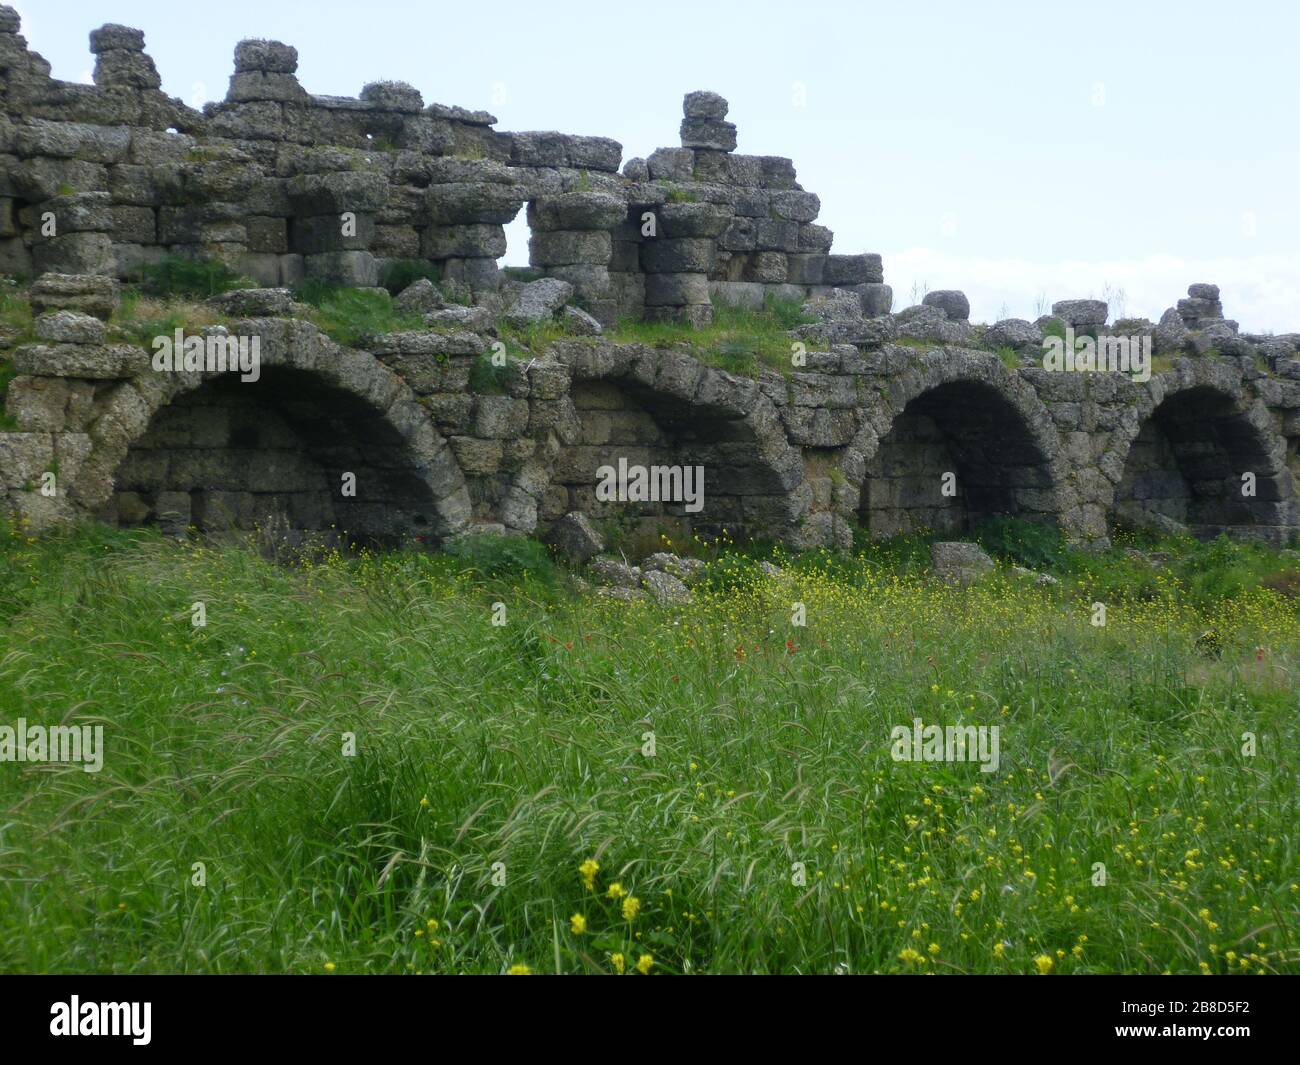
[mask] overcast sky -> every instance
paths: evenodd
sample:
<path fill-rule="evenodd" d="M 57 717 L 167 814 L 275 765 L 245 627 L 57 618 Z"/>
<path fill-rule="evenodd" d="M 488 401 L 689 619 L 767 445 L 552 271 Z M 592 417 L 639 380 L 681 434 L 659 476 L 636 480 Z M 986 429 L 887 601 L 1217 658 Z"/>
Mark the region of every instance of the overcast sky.
<path fill-rule="evenodd" d="M 1155 318 L 1198 280 L 1221 284 L 1226 314 L 1253 331 L 1300 331 L 1300 6 L 1286 2 L 1072 3 L 765 3 L 553 3 L 237 0 L 182 6 L 170 0 L 19 0 L 26 37 L 66 80 L 89 80 L 88 31 L 108 21 L 140 27 L 168 92 L 194 104 L 224 96 L 237 40 L 266 36 L 298 47 L 300 81 L 311 92 L 354 96 L 372 80 L 407 80 L 432 101 L 493 111 L 502 130 L 550 129 L 615 137 L 627 158 L 678 142 L 681 96 L 692 89 L 711 89 L 729 98 L 741 152 L 793 156 L 802 185 L 822 198 L 821 222 L 836 231 L 835 251 L 880 251 L 898 310 L 924 288 L 962 288 L 971 297 L 974 320 L 1036 316 L 1040 302 L 1121 292 L 1111 310 Z M 522 221 L 512 228 L 508 262 L 526 262 Z"/>

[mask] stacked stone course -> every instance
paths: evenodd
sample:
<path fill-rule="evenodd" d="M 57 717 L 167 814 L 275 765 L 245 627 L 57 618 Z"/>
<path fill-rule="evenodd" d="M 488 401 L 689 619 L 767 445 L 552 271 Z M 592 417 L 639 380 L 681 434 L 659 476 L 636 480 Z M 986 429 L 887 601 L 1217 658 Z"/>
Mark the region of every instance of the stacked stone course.
<path fill-rule="evenodd" d="M 525 207 L 531 228 L 530 257 L 534 270 L 573 284 L 578 304 L 606 326 L 622 315 L 708 323 L 713 296 L 757 304 L 768 291 L 800 299 L 834 285 L 854 289 L 872 314 L 889 310 L 879 256 L 831 255 L 831 231 L 815 224 L 820 201 L 800 187 L 789 159 L 738 155 L 726 100 L 712 92 L 686 96 L 679 149 L 662 149 L 619 170 L 623 148 L 609 138 L 549 132 L 501 133 L 492 114 L 424 102 L 418 90 L 400 81 L 367 84 L 356 99 L 312 94 L 299 83 L 297 49 L 278 41 L 240 41 L 225 99 L 196 111 L 165 95 L 141 31 L 110 23 L 91 33 L 96 85 L 75 86 L 49 78 L 49 64 L 28 50 L 12 8 L 0 10 L 0 273 L 104 274 L 132 280 L 168 254 L 217 260 L 267 285 L 293 286 L 307 279 L 349 286 L 373 287 L 396 260 L 422 260 L 474 292 L 493 292 L 502 282 L 497 262 L 506 252 L 505 226 Z M 42 220 L 53 218 L 55 233 L 42 233 Z M 643 235 L 645 212 L 659 216 Z"/>
<path fill-rule="evenodd" d="M 726 100 L 710 92 L 686 96 L 680 144 L 625 163 L 616 141 L 551 132 L 499 133 L 492 115 L 432 104 L 400 81 L 368 84 L 357 99 L 313 96 L 297 82 L 297 51 L 276 41 L 241 41 L 226 99 L 196 112 L 162 93 L 139 31 L 111 25 L 95 32 L 96 85 L 58 83 L 18 34 L 18 17 L 0 5 L 0 273 L 43 273 L 30 290 L 36 339 L 14 349 L 5 411 L 18 430 L 0 432 L 0 509 L 37 527 L 82 516 L 206 529 L 286 521 L 295 529 L 442 540 L 472 530 L 591 539 L 589 518 L 781 538 L 794 546 L 849 545 L 857 524 L 883 535 L 928 526 L 958 530 L 995 513 L 1059 522 L 1073 538 L 1103 540 L 1112 517 L 1210 535 L 1222 530 L 1282 542 L 1299 527 L 1293 480 L 1300 467 L 1300 336 L 1251 337 L 1225 318 L 1217 287 L 1198 283 L 1159 323 L 1113 322 L 1102 300 L 1061 300 L 1044 319 L 973 326 L 966 296 L 943 289 L 895 315 L 879 255 L 835 255 L 817 197 L 800 186 L 790 159 L 740 155 Z M 419 259 L 441 271 L 444 287 L 415 283 L 396 302 L 428 325 L 341 349 L 304 321 L 288 287 L 234 292 L 213 301 L 235 332 L 261 339 L 266 377 L 254 387 L 209 372 L 153 373 L 143 349 L 110 343 L 103 324 L 118 301 L 117 284 L 168 253 L 218 259 L 272 287 L 312 280 L 369 287 L 397 260 Z M 808 349 L 790 372 L 743 378 L 705 365 L 686 351 L 611 342 L 598 334 L 621 315 L 708 324 L 719 301 L 757 307 L 771 294 L 802 301 L 813 322 L 792 332 Z M 1064 326 L 1092 335 L 1150 332 L 1175 368 L 1141 383 L 1117 373 L 1055 373 L 1041 368 L 1044 330 Z M 695 515 L 677 503 L 610 505 L 594 496 L 596 468 L 622 460 L 706 467 L 705 508 Z M 490 388 L 479 379 L 500 318 L 518 329 L 560 317 L 574 337 L 495 370 Z M 526 210 L 535 282 L 503 281 L 504 226 Z M 340 471 L 358 475 L 358 497 L 338 495 Z M 1256 496 L 1240 496 L 1241 472 L 1258 476 Z M 46 496 L 36 486 L 57 469 L 59 490 Z M 956 495 L 939 493 L 943 474 L 956 473 Z M 447 304 L 453 288 L 474 304 Z M 1003 365 L 1009 347 L 1023 365 Z"/>

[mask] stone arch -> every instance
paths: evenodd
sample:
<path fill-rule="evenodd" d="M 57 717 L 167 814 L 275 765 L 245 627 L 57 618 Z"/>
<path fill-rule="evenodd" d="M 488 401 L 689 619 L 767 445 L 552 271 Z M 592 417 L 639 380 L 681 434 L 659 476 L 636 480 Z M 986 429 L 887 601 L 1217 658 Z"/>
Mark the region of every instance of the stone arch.
<path fill-rule="evenodd" d="M 159 523 L 179 528 L 194 524 L 205 531 L 248 527 L 271 520 L 292 531 L 330 531 L 364 542 L 392 542 L 415 536 L 435 543 L 466 529 L 470 508 L 464 478 L 450 450 L 404 381 L 369 353 L 338 347 L 308 323 L 272 319 L 238 322 L 231 334 L 259 338 L 260 378 L 242 383 L 234 372 L 146 372 L 113 387 L 90 431 L 92 449 L 73 490 L 80 506 L 121 524 Z M 342 494 L 344 472 L 356 474 L 355 497 Z"/>
<path fill-rule="evenodd" d="M 903 364 L 876 405 L 863 411 L 863 427 L 845 455 L 844 470 L 848 483 L 857 489 L 857 498 L 848 497 L 856 518 L 874 539 L 927 529 L 957 534 L 995 515 L 1014 515 L 1041 522 L 1062 521 L 1075 502 L 1064 487 L 1067 481 L 1059 438 L 1048 410 L 1033 389 L 991 356 L 969 352 L 934 349 L 918 357 L 913 349 L 888 348 L 885 355 Z M 944 495 L 945 473 L 956 476 L 947 482 L 954 495 Z"/>
<path fill-rule="evenodd" d="M 1240 370 L 1215 359 L 1181 362 L 1175 374 L 1157 376 L 1148 383 L 1131 413 L 1120 422 L 1112 447 L 1112 464 L 1120 473 L 1109 514 L 1111 520 L 1168 532 L 1187 530 L 1201 538 L 1224 533 L 1284 544 L 1296 526 L 1292 479 L 1286 463 L 1286 445 L 1263 402 L 1255 397 L 1242 380 Z M 1243 475 L 1254 474 L 1254 496 L 1243 494 Z"/>
<path fill-rule="evenodd" d="M 757 382 L 708 367 L 687 354 L 635 345 L 558 344 L 554 354 L 570 366 L 572 381 L 565 424 L 557 427 L 553 463 L 538 515 L 543 526 L 574 509 L 644 537 L 664 526 L 679 535 L 718 535 L 724 531 L 735 540 L 758 537 L 794 542 L 810 507 L 799 449 L 789 444 L 774 404 L 761 391 Z M 689 512 L 684 501 L 599 501 L 595 494 L 601 466 L 618 467 L 620 458 L 630 466 L 703 467 L 703 492 L 700 509 Z"/>

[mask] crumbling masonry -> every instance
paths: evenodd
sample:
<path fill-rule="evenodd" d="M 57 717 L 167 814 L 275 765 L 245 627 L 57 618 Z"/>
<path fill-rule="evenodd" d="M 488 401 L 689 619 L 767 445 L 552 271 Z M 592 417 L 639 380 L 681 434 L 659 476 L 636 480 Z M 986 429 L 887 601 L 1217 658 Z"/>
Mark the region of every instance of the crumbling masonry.
<path fill-rule="evenodd" d="M 1287 542 L 1300 526 L 1294 492 L 1300 424 L 1300 337 L 1250 337 L 1224 317 L 1217 287 L 1199 284 L 1160 320 L 1108 323 L 1105 303 L 1064 300 L 1042 319 L 972 327 L 964 295 L 941 291 L 896 314 L 878 254 L 835 255 L 817 196 L 800 187 L 790 159 L 740 155 L 725 99 L 704 91 L 686 96 L 679 146 L 623 163 L 621 145 L 604 137 L 496 130 L 492 115 L 432 104 L 404 83 L 368 84 L 357 99 L 313 96 L 296 80 L 297 51 L 279 42 L 242 41 L 226 99 L 199 112 L 164 94 L 141 31 L 109 24 L 91 34 L 95 85 L 61 83 L 26 45 L 14 11 L 0 5 L 0 274 L 32 276 L 37 339 L 6 352 L 18 374 L 6 390 L 11 429 L 0 431 L 0 511 L 38 528 L 83 517 L 214 530 L 276 522 L 296 531 L 344 530 L 364 538 L 441 540 L 477 529 L 543 535 L 577 512 L 605 522 L 776 537 L 795 546 L 847 545 L 857 524 L 880 536 L 926 527 L 958 531 L 992 514 L 1059 523 L 1074 538 L 1103 542 L 1114 520 Z M 254 384 L 220 372 L 157 372 L 145 348 L 112 343 L 105 327 L 120 287 L 167 254 L 222 261 L 267 287 L 224 297 L 229 335 L 259 338 L 263 373 Z M 789 372 L 743 377 L 709 366 L 682 350 L 612 342 L 599 334 L 623 317 L 708 324 L 720 302 L 759 308 L 769 295 L 801 301 L 817 321 L 791 336 L 803 345 Z M 421 260 L 470 298 L 450 307 L 427 284 L 402 295 L 429 325 L 343 349 L 301 319 L 287 289 L 306 281 L 373 287 L 390 264 Z M 1148 336 L 1173 367 L 1143 382 L 1119 372 L 1054 372 L 1040 366 L 1044 331 L 1067 325 L 1085 334 Z M 596 499 L 597 468 L 619 462 L 705 467 L 705 508 L 695 515 L 673 502 L 613 504 Z M 555 316 L 579 333 L 527 361 L 510 361 L 485 389 L 474 382 L 502 317 L 525 324 Z M 526 211 L 534 280 L 526 285 L 499 270 L 507 222 Z M 339 492 L 343 474 L 354 476 L 356 495 Z"/>

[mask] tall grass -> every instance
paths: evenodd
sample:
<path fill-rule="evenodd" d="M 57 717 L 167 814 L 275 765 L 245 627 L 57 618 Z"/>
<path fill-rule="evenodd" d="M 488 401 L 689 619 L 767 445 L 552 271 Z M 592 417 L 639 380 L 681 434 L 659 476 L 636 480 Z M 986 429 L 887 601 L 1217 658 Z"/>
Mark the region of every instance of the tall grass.
<path fill-rule="evenodd" d="M 805 556 L 774 578 L 751 565 L 679 609 L 575 595 L 534 551 L 467 544 L 459 558 L 405 552 L 274 566 L 240 545 L 202 546 L 92 528 L 39 542 L 7 536 L 0 559 L 0 722 L 104 724 L 107 755 L 98 775 L 71 766 L 0 763 L 0 969 L 63 972 L 502 972 L 512 966 L 570 972 L 812 972 L 847 971 L 1024 972 L 1097 972 L 1296 971 L 1298 901 L 1295 673 L 1300 634 L 1293 602 L 1252 588 L 1199 609 L 1175 595 L 1115 602 L 1104 628 L 1092 627 L 1086 601 L 998 574 L 968 590 L 946 588 L 880 557 Z M 891 761 L 889 730 L 920 716 L 926 723 L 999 725 L 1002 766 Z M 1220 634 L 1213 655 L 1198 641 L 1209 625 Z M 193 603 L 206 603 L 207 626 L 191 625 Z M 807 626 L 791 626 L 794 602 L 806 605 Z M 1242 755 L 1243 733 L 1257 737 L 1256 754 Z M 505 604 L 505 625 L 492 625 L 493 603 Z"/>

